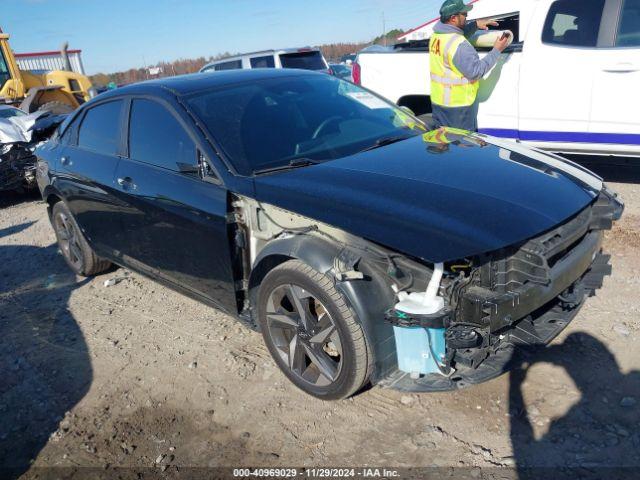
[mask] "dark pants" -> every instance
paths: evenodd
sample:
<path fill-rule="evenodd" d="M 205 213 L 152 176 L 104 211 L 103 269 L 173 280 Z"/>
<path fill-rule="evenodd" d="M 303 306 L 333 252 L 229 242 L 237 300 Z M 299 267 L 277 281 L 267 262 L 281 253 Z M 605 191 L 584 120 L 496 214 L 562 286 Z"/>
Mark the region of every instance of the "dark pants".
<path fill-rule="evenodd" d="M 477 120 L 478 108 L 478 102 L 476 101 L 473 105 L 466 107 L 445 107 L 434 104 L 432 106 L 433 118 L 438 127 L 452 127 L 472 131 L 474 132 L 478 130 Z"/>

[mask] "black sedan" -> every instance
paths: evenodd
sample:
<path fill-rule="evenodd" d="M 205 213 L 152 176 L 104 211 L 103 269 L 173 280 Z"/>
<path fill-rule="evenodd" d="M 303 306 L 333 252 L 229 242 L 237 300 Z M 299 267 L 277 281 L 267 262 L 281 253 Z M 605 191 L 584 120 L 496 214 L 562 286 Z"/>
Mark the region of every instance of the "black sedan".
<path fill-rule="evenodd" d="M 600 252 L 603 234 L 621 214 L 623 205 L 592 173 L 559 157 L 482 135 L 450 129 L 428 130 L 418 119 L 368 91 L 334 77 L 310 72 L 267 69 L 184 76 L 134 85 L 106 93 L 82 106 L 59 129 L 49 142 L 38 149 L 38 183 L 61 249 L 69 266 L 79 275 L 95 275 L 116 264 L 132 269 L 235 316 L 260 331 L 276 363 L 293 383 L 308 393 L 324 399 L 345 398 L 370 383 L 414 391 L 455 389 L 500 375 L 519 345 L 546 344 L 570 322 L 588 294 L 593 294 L 609 271 L 608 257 Z"/>

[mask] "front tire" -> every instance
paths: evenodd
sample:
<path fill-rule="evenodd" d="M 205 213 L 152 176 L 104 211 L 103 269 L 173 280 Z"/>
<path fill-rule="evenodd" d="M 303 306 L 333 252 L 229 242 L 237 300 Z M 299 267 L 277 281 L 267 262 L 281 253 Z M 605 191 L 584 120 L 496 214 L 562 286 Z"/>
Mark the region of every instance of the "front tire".
<path fill-rule="evenodd" d="M 277 365 L 296 386 L 310 395 L 327 400 L 341 399 L 353 395 L 366 383 L 371 366 L 371 358 L 364 332 L 353 311 L 348 305 L 344 296 L 336 290 L 332 279 L 297 260 L 285 262 L 268 273 L 262 282 L 258 294 L 258 317 L 265 342 Z"/>
<path fill-rule="evenodd" d="M 108 269 L 112 265 L 109 261 L 97 256 L 86 240 L 73 216 L 66 205 L 61 200 L 53 206 L 51 220 L 56 236 L 58 245 L 68 266 L 78 275 L 85 276 L 91 276 L 102 272 Z"/>

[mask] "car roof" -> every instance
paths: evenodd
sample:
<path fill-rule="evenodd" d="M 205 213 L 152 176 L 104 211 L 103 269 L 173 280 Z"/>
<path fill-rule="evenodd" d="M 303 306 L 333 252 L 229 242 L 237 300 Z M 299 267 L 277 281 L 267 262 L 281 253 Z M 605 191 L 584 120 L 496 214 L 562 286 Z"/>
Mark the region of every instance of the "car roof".
<path fill-rule="evenodd" d="M 7 109 L 20 110 L 19 108 L 9 105 L 0 105 L 0 109 Z"/>
<path fill-rule="evenodd" d="M 321 49 L 317 47 L 303 47 L 299 48 L 273 49 L 246 53 L 229 56 L 209 62 L 201 67 L 199 71 L 202 72 L 209 69 L 214 66 L 232 62 L 236 62 L 245 58 L 270 55 L 271 56 L 284 55 L 300 53 L 314 53 L 318 52 L 322 55 Z"/>
<path fill-rule="evenodd" d="M 247 82 L 253 82 L 266 80 L 274 78 L 282 78 L 296 76 L 327 75 L 326 74 L 302 69 L 263 69 L 233 70 L 190 74 L 153 80 L 133 84 L 100 94 L 96 99 L 103 99 L 128 94 L 137 94 L 156 93 L 160 90 L 168 90 L 177 95 L 184 95 L 213 88 Z"/>

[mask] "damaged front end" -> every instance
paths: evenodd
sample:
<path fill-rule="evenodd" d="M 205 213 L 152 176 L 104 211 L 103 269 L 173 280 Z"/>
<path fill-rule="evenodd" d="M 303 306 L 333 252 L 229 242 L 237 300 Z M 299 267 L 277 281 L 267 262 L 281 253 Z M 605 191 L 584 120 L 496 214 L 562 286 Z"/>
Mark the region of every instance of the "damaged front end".
<path fill-rule="evenodd" d="M 36 159 L 32 150 L 28 146 L 21 144 L 0 145 L 0 191 L 23 190 L 30 190 L 34 188 L 36 184 L 35 174 L 36 170 Z"/>
<path fill-rule="evenodd" d="M 520 245 L 456 262 L 444 263 L 445 276 L 439 291 L 445 302 L 444 308 L 430 315 L 412 315 L 395 307 L 387 311 L 386 320 L 394 326 L 400 368 L 387 375 L 380 384 L 405 391 L 430 391 L 449 390 L 483 382 L 503 373 L 516 348 L 547 344 L 564 329 L 577 313 L 585 296 L 592 296 L 602 285 L 604 276 L 611 274 L 608 256 L 601 251 L 604 230 L 611 229 L 613 221 L 620 218 L 624 205 L 606 188 L 592 204 L 561 225 Z M 425 361 L 412 364 L 428 368 L 413 371 L 402 368 L 407 355 L 424 357 Z M 427 341 L 418 346 L 405 339 L 410 333 Z"/>
<path fill-rule="evenodd" d="M 38 145 L 50 138 L 58 126 L 66 119 L 67 115 L 53 115 L 43 112 L 38 112 L 34 114 L 6 119 L 0 119 L 0 191 L 20 191 L 33 189 L 36 185 L 36 165 L 37 159 L 34 152 Z"/>
<path fill-rule="evenodd" d="M 547 344 L 565 328 L 579 310 L 585 296 L 592 296 L 610 272 L 609 257 L 601 252 L 604 232 L 621 216 L 624 204 L 605 188 L 591 204 L 557 227 L 515 246 L 453 262 L 430 264 L 389 249 L 326 224 L 244 196 L 234 195 L 228 221 L 233 224 L 231 240 L 236 250 L 237 301 L 241 316 L 255 327 L 254 294 L 265 272 L 286 259 L 298 258 L 334 280 L 335 286 L 349 298 L 362 324 L 375 358 L 370 380 L 375 384 L 407 391 L 434 391 L 455 389 L 486 381 L 504 372 L 517 347 Z"/>

